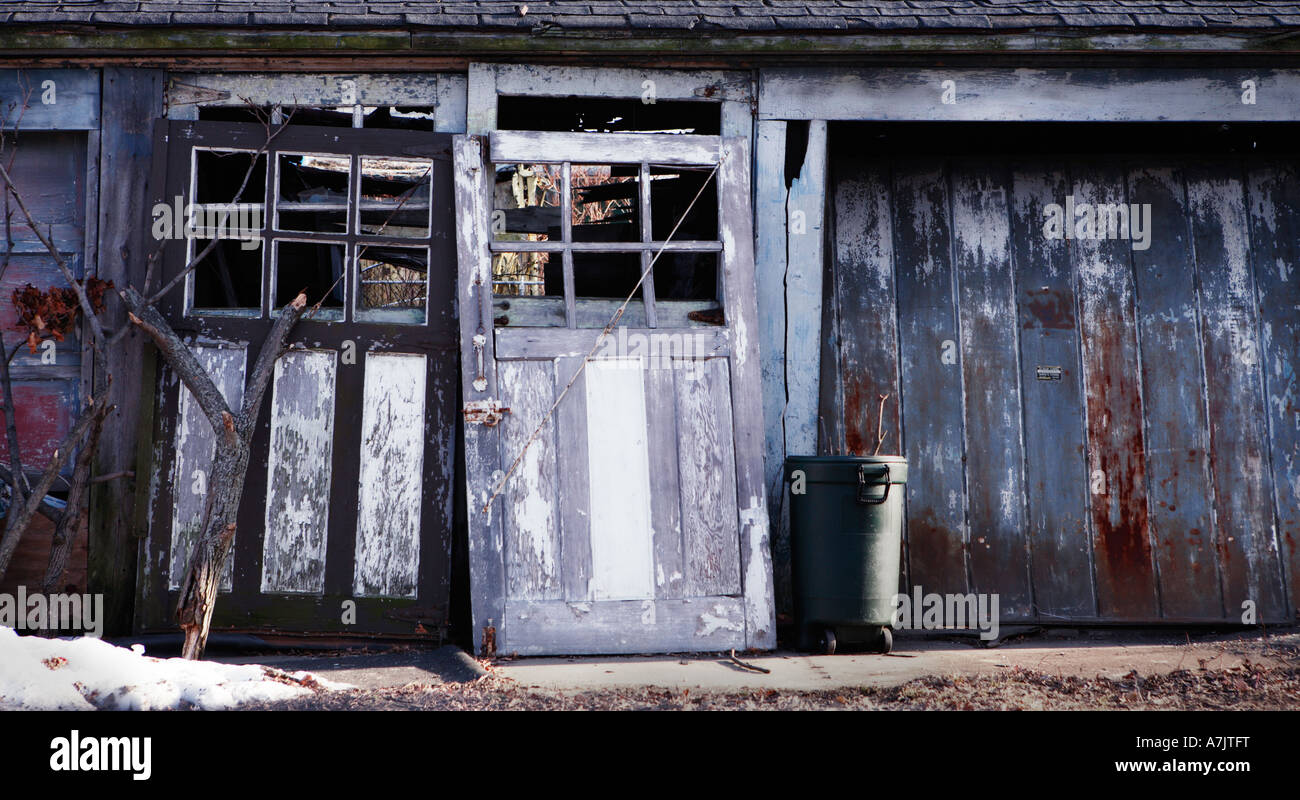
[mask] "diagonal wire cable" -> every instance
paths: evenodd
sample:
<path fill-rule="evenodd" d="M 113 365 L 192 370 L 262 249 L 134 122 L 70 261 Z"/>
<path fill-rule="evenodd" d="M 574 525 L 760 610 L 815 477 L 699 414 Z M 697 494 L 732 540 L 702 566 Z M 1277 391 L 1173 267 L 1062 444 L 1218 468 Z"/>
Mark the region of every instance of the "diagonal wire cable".
<path fill-rule="evenodd" d="M 482 507 L 482 513 L 487 513 L 495 499 L 500 495 L 509 479 L 519 466 L 529 448 L 548 423 L 566 395 L 584 371 L 596 351 L 617 325 L 629 304 L 680 227 L 720 168 L 721 157 L 704 181 L 663 242 L 624 300 L 616 310 L 571 378 L 558 395 L 550 408 L 529 436 L 508 469 L 495 486 L 492 493 Z"/>

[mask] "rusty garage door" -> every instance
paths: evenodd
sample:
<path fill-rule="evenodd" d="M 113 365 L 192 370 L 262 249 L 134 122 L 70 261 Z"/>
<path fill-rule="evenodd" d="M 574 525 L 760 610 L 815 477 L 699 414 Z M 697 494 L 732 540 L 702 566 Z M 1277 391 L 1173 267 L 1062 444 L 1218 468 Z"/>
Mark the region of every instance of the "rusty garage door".
<path fill-rule="evenodd" d="M 909 586 L 937 592 L 997 592 L 1006 620 L 1143 621 L 1278 621 L 1294 618 L 1300 529 L 1300 417 L 1295 370 L 1300 354 L 1300 162 L 1286 151 L 1295 135 L 1271 129 L 1074 126 L 861 127 L 836 130 L 834 157 L 834 275 L 825 358 L 833 359 L 835 380 L 822 387 L 823 451 L 869 455 L 877 446 L 879 395 L 885 395 L 882 454 L 903 451 L 910 461 L 905 561 Z"/>
<path fill-rule="evenodd" d="M 175 220 L 191 200 L 198 210 L 189 235 L 177 236 L 154 213 L 155 237 L 170 236 L 157 286 L 179 281 L 160 306 L 208 369 L 228 400 L 237 402 L 276 312 L 305 288 L 310 308 L 293 331 L 258 419 L 234 548 L 213 620 L 213 628 L 369 634 L 440 634 L 447 624 L 456 388 L 455 320 L 450 297 L 456 269 L 451 220 L 450 137 L 429 132 L 344 129 L 297 124 L 273 129 L 256 123 L 172 122 L 154 183 Z M 212 429 L 175 376 L 164 370 L 159 380 L 149 555 L 142 573 L 141 628 L 170 628 L 175 598 L 203 512 L 212 447 Z M 181 271 L 217 235 L 222 207 L 233 212 L 218 243 L 187 277 Z"/>

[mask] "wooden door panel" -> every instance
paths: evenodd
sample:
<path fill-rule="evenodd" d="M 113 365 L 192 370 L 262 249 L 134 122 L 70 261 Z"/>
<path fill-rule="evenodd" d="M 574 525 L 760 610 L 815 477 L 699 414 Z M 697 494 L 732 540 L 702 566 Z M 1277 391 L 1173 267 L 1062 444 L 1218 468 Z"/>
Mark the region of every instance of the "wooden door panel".
<path fill-rule="evenodd" d="M 680 369 L 674 369 L 682 514 L 682 524 L 685 571 L 685 597 L 740 594 L 740 577 L 734 447 L 731 438 L 732 422 L 730 377 L 726 359 L 708 359 L 693 363 L 679 362 Z"/>
<path fill-rule="evenodd" d="M 356 536 L 356 554 L 353 590 L 357 597 L 415 597 L 419 569 L 423 463 L 425 447 L 424 430 L 427 360 L 423 354 L 369 353 L 366 357 Z"/>
<path fill-rule="evenodd" d="M 580 603 L 557 601 L 528 602 L 508 601 L 504 607 L 509 640 L 501 649 L 511 654 L 528 655 L 605 653 L 622 654 L 693 651 L 716 652 L 744 648 L 746 640 L 746 611 L 743 598 L 727 596 L 673 599 L 615 600 Z"/>
<path fill-rule="evenodd" d="M 277 361 L 273 383 L 261 589 L 263 593 L 320 594 L 324 588 L 329 505 L 320 501 L 330 496 L 334 437 L 337 355 L 332 349 L 288 352 Z"/>
<path fill-rule="evenodd" d="M 655 598 L 660 599 L 680 599 L 687 596 L 685 545 L 683 537 L 683 508 L 679 475 L 680 463 L 676 381 L 678 377 L 676 369 L 648 369 L 644 371 L 650 474 L 651 522 L 653 532 L 655 569 Z"/>
<path fill-rule="evenodd" d="M 517 478 L 504 487 L 501 507 L 509 598 L 525 600 L 560 599 L 564 597 L 560 576 L 559 511 L 556 494 L 557 464 L 553 422 L 547 422 L 524 452 L 527 440 L 552 406 L 554 399 L 554 370 L 551 361 L 515 361 L 499 363 L 499 379 L 504 390 L 503 397 L 511 412 L 501 423 L 501 459 L 507 465 L 523 452 L 522 459 L 516 471 Z"/>
<path fill-rule="evenodd" d="M 189 556 L 202 524 L 215 442 L 213 429 L 186 387 L 180 385 L 179 423 L 176 427 L 174 442 L 175 458 L 171 484 L 173 505 L 170 550 L 169 589 L 178 590 L 187 570 Z M 191 350 L 213 379 L 228 404 L 237 406 L 242 400 L 248 348 L 231 345 L 203 344 L 191 346 Z M 233 584 L 233 559 L 228 559 L 222 572 L 221 591 L 230 592 Z"/>
<path fill-rule="evenodd" d="M 641 359 L 600 359 L 589 362 L 585 373 L 586 427 L 590 505 L 591 557 L 591 599 L 598 600 L 651 599 L 654 595 L 653 542 L 650 509 L 650 486 L 645 399 Z"/>

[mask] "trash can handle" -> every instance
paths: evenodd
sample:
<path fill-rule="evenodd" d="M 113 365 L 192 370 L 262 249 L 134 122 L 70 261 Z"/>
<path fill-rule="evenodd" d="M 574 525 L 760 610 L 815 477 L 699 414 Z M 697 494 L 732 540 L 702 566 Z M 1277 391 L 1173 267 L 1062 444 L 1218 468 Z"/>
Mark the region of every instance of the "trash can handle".
<path fill-rule="evenodd" d="M 877 477 L 884 477 L 884 483 L 868 483 L 866 473 L 867 465 L 858 465 L 858 484 L 857 501 L 862 504 L 882 504 L 887 500 L 892 483 L 890 468 L 888 464 L 875 465 L 883 468 L 883 473 Z M 884 493 L 878 498 L 871 498 L 866 490 L 884 485 Z"/>

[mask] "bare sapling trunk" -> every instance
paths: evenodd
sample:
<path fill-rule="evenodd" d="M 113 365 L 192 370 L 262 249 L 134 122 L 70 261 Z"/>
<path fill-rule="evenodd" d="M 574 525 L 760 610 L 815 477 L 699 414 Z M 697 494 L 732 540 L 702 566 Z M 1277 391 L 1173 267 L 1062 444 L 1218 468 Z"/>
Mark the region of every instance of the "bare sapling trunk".
<path fill-rule="evenodd" d="M 42 586 L 47 593 L 62 576 L 73 536 L 83 516 L 86 493 L 91 477 L 90 466 L 103 421 L 112 408 L 107 403 L 108 376 L 103 368 L 107 337 L 96 315 L 103 305 L 88 295 L 87 288 L 95 279 L 79 283 L 57 248 L 32 215 L 4 162 L 0 160 L 0 177 L 5 189 L 4 219 L 5 249 L 0 274 L 7 269 L 13 248 L 11 198 L 31 231 L 46 249 L 75 296 L 75 306 L 91 332 L 95 365 L 92 397 L 51 459 L 37 484 L 30 487 L 20 455 L 9 361 L 18 350 L 8 351 L 0 339 L 0 379 L 5 407 L 6 439 L 10 457 L 8 473 L 13 501 L 0 542 L 0 576 L 4 575 L 22 537 L 35 514 L 41 513 L 56 522 L 55 540 Z M 48 493 L 74 450 L 79 452 L 66 509 L 56 514 L 51 514 Z M 29 343 L 34 348 L 42 333 L 50 334 L 42 321 L 30 332 Z M 56 334 L 70 333 L 70 327 Z"/>
<path fill-rule="evenodd" d="M 264 341 L 248 383 L 240 410 L 231 410 L 213 381 L 193 354 L 152 306 L 132 288 L 120 292 L 129 310 L 131 322 L 148 334 L 200 407 L 215 432 L 215 451 L 200 536 L 195 544 L 180 591 L 176 613 L 177 620 L 185 635 L 182 657 L 197 660 L 204 651 L 223 569 L 235 536 L 237 516 L 248 466 L 250 445 L 262 399 L 274 373 L 274 364 L 286 349 L 288 335 L 305 310 L 307 299 L 303 292 L 283 309 Z"/>
<path fill-rule="evenodd" d="M 56 523 L 47 568 L 43 578 L 41 591 L 47 595 L 56 592 L 67 566 L 73 540 L 86 515 L 92 465 L 104 421 L 111 408 L 104 403 L 95 410 L 86 439 L 78 453 L 74 466 L 71 484 L 66 499 L 66 506 Z"/>

